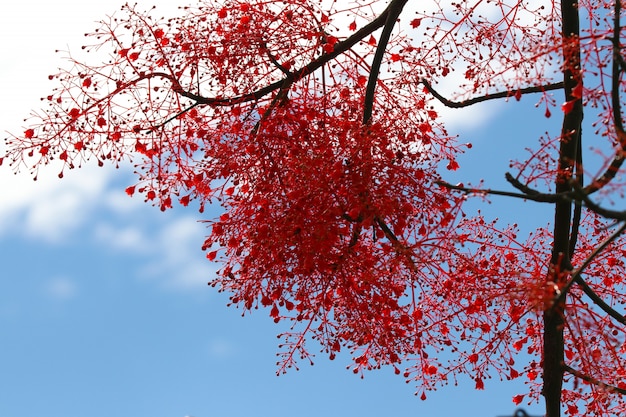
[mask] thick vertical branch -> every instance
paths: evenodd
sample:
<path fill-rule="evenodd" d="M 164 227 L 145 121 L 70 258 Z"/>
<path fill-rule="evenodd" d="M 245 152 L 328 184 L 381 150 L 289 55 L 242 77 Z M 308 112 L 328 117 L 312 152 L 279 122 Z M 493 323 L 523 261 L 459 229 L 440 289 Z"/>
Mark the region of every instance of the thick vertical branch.
<path fill-rule="evenodd" d="M 561 4 L 563 47 L 563 76 L 565 99 L 571 106 L 564 106 L 571 109 L 564 115 L 559 153 L 559 168 L 556 180 L 556 194 L 571 191 L 571 178 L 574 172 L 580 140 L 580 131 L 583 113 L 582 100 L 574 94 L 575 87 L 582 82 L 580 70 L 579 20 L 577 0 L 563 0 Z M 565 299 L 560 301 L 545 311 L 543 317 L 544 327 L 543 354 L 543 377 L 544 381 L 543 392 L 545 399 L 547 417 L 560 417 L 562 384 L 564 371 L 564 339 Z M 571 262 L 570 243 L 572 227 L 572 202 L 561 200 L 555 203 L 554 239 L 550 271 L 547 277 L 548 284 L 561 286 L 567 278 L 567 272 L 572 270 Z"/>
<path fill-rule="evenodd" d="M 400 15 L 404 6 L 408 0 L 394 0 L 388 7 L 388 12 L 385 24 L 379 40 L 377 49 L 373 59 L 366 91 L 363 116 L 363 124 L 367 124 L 370 120 L 372 114 L 373 108 L 375 90 L 382 62 L 392 31 L 397 19 Z"/>

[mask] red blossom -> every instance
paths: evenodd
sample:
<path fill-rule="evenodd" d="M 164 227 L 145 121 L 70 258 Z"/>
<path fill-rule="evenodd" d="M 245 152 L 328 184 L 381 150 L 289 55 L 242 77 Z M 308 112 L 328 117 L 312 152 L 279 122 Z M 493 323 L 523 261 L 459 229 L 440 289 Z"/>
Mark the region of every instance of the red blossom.
<path fill-rule="evenodd" d="M 190 196 L 188 195 L 187 195 L 180 198 L 179 201 L 181 205 L 186 206 L 188 205 L 190 200 Z"/>
<path fill-rule="evenodd" d="M 81 112 L 81 110 L 77 108 L 72 108 L 68 113 L 68 114 L 72 119 L 76 119 L 80 116 Z"/>
<path fill-rule="evenodd" d="M 573 109 L 576 102 L 576 100 L 571 100 L 566 102 L 565 102 L 561 105 L 561 109 L 565 114 L 569 114 Z"/>
<path fill-rule="evenodd" d="M 455 171 L 460 167 L 456 160 L 450 160 L 447 166 L 446 167 L 448 170 Z"/>
<path fill-rule="evenodd" d="M 125 191 L 127 195 L 132 196 L 135 192 L 135 186 L 130 186 L 126 188 Z"/>

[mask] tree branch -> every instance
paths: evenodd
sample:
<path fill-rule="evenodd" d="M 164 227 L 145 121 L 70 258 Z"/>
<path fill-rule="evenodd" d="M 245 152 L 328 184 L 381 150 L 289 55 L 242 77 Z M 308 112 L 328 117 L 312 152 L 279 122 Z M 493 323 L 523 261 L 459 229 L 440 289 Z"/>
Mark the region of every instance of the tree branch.
<path fill-rule="evenodd" d="M 573 283 L 577 283 L 582 289 L 585 294 L 599 307 L 615 320 L 622 324 L 626 324 L 626 317 L 616 311 L 597 295 L 582 278 L 582 274 L 592 261 L 626 230 L 626 222 L 624 222 L 620 228 L 613 233 L 592 251 L 592 252 L 585 260 L 582 265 L 573 272 L 572 276 L 565 286 L 561 288 L 559 295 L 555 299 L 555 303 L 563 302 Z"/>
<path fill-rule="evenodd" d="M 582 278 L 579 274 L 574 281 L 581 286 L 582 290 L 593 302 L 595 304 L 611 317 L 617 321 L 622 324 L 626 324 L 626 317 L 619 313 L 615 310 L 597 295 Z"/>
<path fill-rule="evenodd" d="M 329 53 L 325 53 L 305 66 L 292 72 L 291 75 L 268 85 L 253 92 L 230 98 L 206 97 L 202 96 L 180 89 L 176 92 L 183 96 L 195 101 L 202 105 L 219 106 L 231 106 L 235 104 L 257 100 L 274 91 L 281 88 L 285 82 L 291 80 L 295 81 L 307 75 L 312 73 L 337 57 L 350 49 L 361 41 L 366 37 L 385 25 L 393 7 L 397 7 L 399 3 L 405 2 L 409 0 L 396 0 L 391 3 L 379 16 L 360 29 L 351 36 L 344 40 L 336 43 L 333 51 Z"/>
<path fill-rule="evenodd" d="M 572 229 L 569 241 L 569 253 L 573 254 L 576 248 L 582 214 L 582 205 L 579 200 L 575 200 L 574 210 L 572 222 Z M 582 134 L 578 134 L 578 144 L 577 146 L 578 150 L 576 157 L 575 176 L 572 180 L 577 187 L 582 187 L 584 183 L 584 175 L 582 153 L 581 149 L 582 145 Z"/>
<path fill-rule="evenodd" d="M 622 394 L 626 394 L 626 390 L 613 385 L 607 384 L 603 382 L 581 372 L 565 364 L 563 367 L 565 371 L 576 377 L 581 379 L 589 383 L 597 386 L 607 391 Z"/>
<path fill-rule="evenodd" d="M 529 187 L 518 180 L 509 173 L 507 172 L 505 175 L 506 180 L 515 188 L 520 191 L 530 199 L 534 201 L 556 203 L 560 199 L 564 198 L 568 193 L 563 193 L 562 195 L 554 194 L 550 194 L 542 193 Z"/>
<path fill-rule="evenodd" d="M 564 114 L 562 123 L 557 174 L 555 180 L 555 194 L 569 193 L 572 189 L 570 179 L 575 167 L 580 139 L 580 132 L 583 115 L 583 107 L 581 97 L 577 97 L 576 87 L 583 83 L 580 66 L 581 60 L 581 48 L 579 38 L 580 28 L 578 0 L 562 0 L 560 6 L 562 25 L 563 88 L 565 93 L 565 101 L 573 104 L 572 109 Z M 564 331 L 566 304 L 564 299 L 543 312 L 543 395 L 545 400 L 547 417 L 560 417 L 563 376 L 564 352 L 565 348 Z M 559 200 L 555 202 L 554 227 L 550 272 L 546 276 L 547 283 L 551 281 L 560 286 L 566 284 L 563 272 L 572 271 L 570 247 L 570 240 L 572 229 L 572 201 Z"/>
<path fill-rule="evenodd" d="M 467 194 L 476 194 L 493 195 L 510 197 L 534 201 L 536 202 L 555 203 L 560 198 L 567 198 L 564 196 L 560 196 L 553 194 L 545 194 L 536 192 L 535 194 L 516 193 L 512 192 L 489 189 L 484 189 L 470 188 L 452 184 L 442 181 L 435 181 L 436 184 L 446 188 L 461 191 Z"/>
<path fill-rule="evenodd" d="M 619 147 L 614 158 L 604 173 L 598 179 L 587 186 L 585 190 L 586 194 L 590 194 L 597 191 L 603 187 L 613 179 L 621 167 L 625 159 L 624 155 L 626 152 L 626 132 L 623 127 L 620 94 L 621 75 L 624 70 L 623 61 L 620 48 L 620 37 L 621 25 L 620 21 L 621 5 L 621 1 L 614 1 L 614 22 L 612 42 L 613 46 L 612 78 L 611 97 L 613 116 L 613 123 L 617 136 Z"/>
<path fill-rule="evenodd" d="M 415 263 L 412 256 L 408 249 L 397 237 L 384 221 L 380 217 L 375 217 L 375 222 L 381 229 L 396 251 L 396 253 L 403 255 L 408 261 L 412 270 L 415 271 L 416 269 Z"/>
<path fill-rule="evenodd" d="M 604 208 L 592 201 L 589 197 L 587 193 L 587 188 L 581 188 L 579 184 L 575 181 L 570 181 L 574 190 L 572 197 L 576 200 L 582 201 L 587 208 L 592 211 L 604 217 L 622 221 L 626 220 L 626 211 L 622 211 L 612 210 Z"/>
<path fill-rule="evenodd" d="M 381 34 L 371 67 L 364 101 L 363 124 L 367 124 L 371 117 L 373 109 L 374 98 L 375 90 L 382 62 L 392 31 L 397 19 L 401 13 L 403 8 L 408 0 L 394 0 L 389 5 L 387 9 L 388 12 L 383 30 Z"/>
<path fill-rule="evenodd" d="M 461 108 L 470 106 L 482 102 L 490 100 L 510 97 L 515 94 L 510 91 L 504 91 L 477 97 L 467 100 L 459 102 L 452 101 L 447 99 L 436 91 L 427 80 L 423 79 L 420 81 L 428 91 L 431 94 L 439 101 L 447 107 L 452 108 Z M 518 90 L 522 95 L 533 93 L 539 93 L 547 91 L 562 89 L 564 85 L 563 82 L 559 82 L 541 86 L 528 87 Z"/>

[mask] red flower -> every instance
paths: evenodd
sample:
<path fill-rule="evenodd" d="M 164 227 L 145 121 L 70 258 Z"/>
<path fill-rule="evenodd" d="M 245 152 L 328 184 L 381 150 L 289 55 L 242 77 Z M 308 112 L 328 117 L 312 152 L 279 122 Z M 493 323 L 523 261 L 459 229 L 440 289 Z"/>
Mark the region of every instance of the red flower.
<path fill-rule="evenodd" d="M 68 112 L 69 116 L 73 119 L 77 119 L 80 116 L 81 112 L 81 110 L 77 108 L 73 108 Z"/>
<path fill-rule="evenodd" d="M 126 194 L 130 195 L 128 196 L 133 196 L 133 195 L 135 192 L 135 186 L 130 186 L 125 189 Z"/>

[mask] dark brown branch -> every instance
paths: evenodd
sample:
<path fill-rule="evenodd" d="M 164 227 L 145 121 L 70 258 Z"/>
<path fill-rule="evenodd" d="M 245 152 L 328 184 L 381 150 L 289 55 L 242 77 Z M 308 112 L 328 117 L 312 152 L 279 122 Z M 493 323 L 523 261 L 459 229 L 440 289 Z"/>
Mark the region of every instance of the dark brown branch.
<path fill-rule="evenodd" d="M 394 26 L 404 7 L 408 0 L 393 0 L 387 8 L 388 13 L 383 30 L 381 34 L 371 67 L 364 101 L 363 124 L 367 124 L 371 117 L 373 109 L 374 98 L 375 90 L 383 58 Z"/>
<path fill-rule="evenodd" d="M 616 1 L 614 5 L 613 49 L 612 77 L 611 98 L 612 102 L 613 118 L 616 130 L 617 131 L 623 134 L 624 132 L 624 128 L 622 120 L 620 97 L 620 78 L 622 71 L 620 64 L 621 54 L 619 41 L 621 29 L 620 25 L 621 3 L 622 2 Z"/>
<path fill-rule="evenodd" d="M 580 285 L 580 286 L 583 291 L 593 302 L 595 304 L 611 317 L 617 321 L 622 324 L 626 324 L 626 317 L 619 313 L 609 305 L 589 287 L 589 285 L 578 275 L 575 280 L 576 284 Z"/>
<path fill-rule="evenodd" d="M 587 208 L 592 211 L 606 218 L 608 218 L 623 221 L 621 220 L 626 220 L 626 211 L 621 211 L 606 209 L 600 206 L 591 200 L 588 195 L 585 188 L 580 188 L 579 184 L 575 181 L 569 181 L 572 185 L 574 193 L 572 195 L 576 201 L 582 201 Z"/>
<path fill-rule="evenodd" d="M 461 108 L 470 106 L 482 102 L 495 99 L 506 98 L 513 96 L 516 92 L 506 91 L 475 97 L 471 99 L 459 102 L 449 100 L 436 91 L 427 80 L 422 79 L 421 82 L 429 92 L 431 94 L 439 101 L 447 107 L 454 108 Z M 518 90 L 521 95 L 535 93 L 540 93 L 548 91 L 563 89 L 563 81 L 542 86 L 529 87 Z"/>
<path fill-rule="evenodd" d="M 626 61 L 625 61 L 623 56 L 621 56 L 621 53 L 619 53 L 615 55 L 615 59 L 616 59 L 622 71 L 622 72 L 626 71 Z"/>
<path fill-rule="evenodd" d="M 150 128 L 149 128 L 148 132 L 151 132 L 156 130 L 164 126 L 170 122 L 178 118 L 192 109 L 199 105 L 200 104 L 196 102 L 184 109 L 178 112 L 161 123 Z"/>
<path fill-rule="evenodd" d="M 621 1 L 614 1 L 614 22 L 612 42 L 613 46 L 612 80 L 611 91 L 611 97 L 614 127 L 616 132 L 619 145 L 614 158 L 604 173 L 598 179 L 587 186 L 585 190 L 586 194 L 590 194 L 597 191 L 603 187 L 613 179 L 623 164 L 626 150 L 626 132 L 623 127 L 620 94 L 621 75 L 624 70 L 623 61 L 620 48 L 620 28 Z"/>
<path fill-rule="evenodd" d="M 589 286 L 582 277 L 583 272 L 598 255 L 603 251 L 626 230 L 626 222 L 624 222 L 620 228 L 613 233 L 592 251 L 592 252 L 585 260 L 582 265 L 573 272 L 572 276 L 566 285 L 561 290 L 554 303 L 563 302 L 573 283 L 577 283 L 582 288 L 584 293 L 600 308 L 617 321 L 623 324 L 626 324 L 626 318 L 615 310 L 600 298 Z"/>
<path fill-rule="evenodd" d="M 510 197 L 534 201 L 537 202 L 554 203 L 561 198 L 568 198 L 565 196 L 560 196 L 553 194 L 533 193 L 535 194 L 518 193 L 489 189 L 484 189 L 470 188 L 451 184 L 441 181 L 437 181 L 436 184 L 446 188 L 463 192 L 467 194 L 472 194 L 493 195 Z"/>
<path fill-rule="evenodd" d="M 375 221 L 381 229 L 389 241 L 393 243 L 394 244 L 400 244 L 399 240 L 387 225 L 385 222 L 380 219 L 380 218 L 376 217 Z"/>
<path fill-rule="evenodd" d="M 626 390 L 613 385 L 608 384 L 572 368 L 568 365 L 564 365 L 563 367 L 565 371 L 578 378 L 583 380 L 604 390 L 611 392 L 622 394 L 626 394 Z"/>
<path fill-rule="evenodd" d="M 271 63 L 279 69 L 282 73 L 286 75 L 287 79 L 291 78 L 292 76 L 291 72 L 287 70 L 284 66 L 279 63 L 267 47 L 267 45 L 265 41 L 261 41 L 261 47 L 262 49 L 266 54 Z"/>
<path fill-rule="evenodd" d="M 614 178 L 624 162 L 624 154 L 626 151 L 626 133 L 617 132 L 620 143 L 620 149 L 617 150 L 616 155 L 604 173 L 596 180 L 590 183 L 585 189 L 585 194 L 591 194 L 599 190 L 607 184 Z"/>
<path fill-rule="evenodd" d="M 559 151 L 558 169 L 555 181 L 555 194 L 569 193 L 572 189 L 569 179 L 574 172 L 580 138 L 580 132 L 583 115 L 582 97 L 576 97 L 575 89 L 583 81 L 580 69 L 581 58 L 579 37 L 580 29 L 578 0 L 562 0 L 560 6 L 562 21 L 563 88 L 566 102 L 573 103 L 573 108 L 563 118 Z M 564 299 L 543 312 L 543 394 L 545 401 L 547 417 L 560 417 L 563 376 L 564 352 L 565 348 L 564 331 L 566 304 Z M 572 201 L 559 200 L 555 204 L 553 243 L 550 263 L 551 267 L 546 279 L 560 286 L 565 284 L 565 273 L 572 270 L 570 247 L 570 240 L 572 229 Z"/>
<path fill-rule="evenodd" d="M 417 270 L 414 260 L 410 251 L 397 237 L 393 231 L 389 227 L 381 218 L 377 217 L 375 219 L 376 224 L 380 227 L 383 232 L 385 236 L 391 243 L 397 253 L 405 257 L 409 263 L 412 270 Z"/>
<path fill-rule="evenodd" d="M 521 182 L 517 179 L 507 172 L 505 175 L 506 180 L 515 188 L 522 192 L 528 199 L 535 201 L 546 202 L 550 202 L 554 203 L 565 196 L 565 194 L 561 196 L 554 194 L 550 194 L 542 193 L 529 187 Z"/>
<path fill-rule="evenodd" d="M 366 37 L 385 25 L 392 6 L 396 5 L 395 0 L 376 18 L 346 39 L 336 43 L 333 52 L 323 54 L 319 57 L 303 67 L 291 73 L 291 76 L 277 81 L 255 91 L 250 93 L 234 97 L 227 98 L 219 97 L 214 98 L 201 96 L 181 89 L 175 90 L 179 94 L 203 105 L 218 106 L 230 106 L 240 103 L 258 100 L 270 93 L 281 88 L 285 81 L 291 79 L 294 81 L 312 73 L 334 59 L 352 48 Z"/>
<path fill-rule="evenodd" d="M 574 212 L 572 222 L 572 229 L 569 244 L 569 253 L 573 254 L 576 248 L 582 213 L 582 205 L 579 200 L 575 200 Z M 582 141 L 582 132 L 578 136 L 578 149 L 575 170 L 575 177 L 573 180 L 577 187 L 582 187 L 584 183 L 584 177 L 582 153 L 581 149 Z"/>
<path fill-rule="evenodd" d="M 291 78 L 287 78 L 284 82 L 280 89 L 267 108 L 256 123 L 251 132 L 254 135 L 256 135 L 262 123 L 267 120 L 276 107 L 282 105 L 287 98 L 290 88 L 293 82 Z"/>

